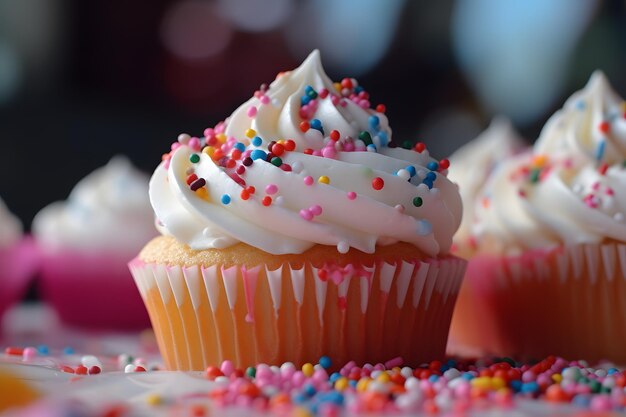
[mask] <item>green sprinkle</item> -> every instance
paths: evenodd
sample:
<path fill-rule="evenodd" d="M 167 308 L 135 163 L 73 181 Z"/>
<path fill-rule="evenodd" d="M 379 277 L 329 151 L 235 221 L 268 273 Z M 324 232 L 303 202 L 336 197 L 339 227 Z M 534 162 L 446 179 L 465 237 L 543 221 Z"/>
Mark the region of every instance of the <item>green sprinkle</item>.
<path fill-rule="evenodd" d="M 194 163 L 198 163 L 200 161 L 200 157 L 199 155 L 194 153 L 190 157 L 190 162 Z"/>
<path fill-rule="evenodd" d="M 408 140 L 406 140 L 402 142 L 401 147 L 408 150 L 409 148 L 410 150 L 413 146 L 413 145 L 412 141 Z"/>
<path fill-rule="evenodd" d="M 532 170 L 530 174 L 530 179 L 531 183 L 537 183 L 539 180 L 539 178 L 541 171 L 539 168 L 536 168 Z"/>
<path fill-rule="evenodd" d="M 418 196 L 413 199 L 413 205 L 416 207 L 421 207 L 423 203 L 423 199 L 422 198 Z"/>
<path fill-rule="evenodd" d="M 271 159 L 271 163 L 277 167 L 280 167 L 282 164 L 282 159 L 279 157 L 274 157 Z"/>
<path fill-rule="evenodd" d="M 256 375 L 256 368 L 252 367 L 248 367 L 246 370 L 245 374 L 250 378 L 254 378 Z"/>
<path fill-rule="evenodd" d="M 363 131 L 359 133 L 359 139 L 363 141 L 365 144 L 366 145 L 373 144 L 371 136 L 369 132 L 367 131 Z"/>

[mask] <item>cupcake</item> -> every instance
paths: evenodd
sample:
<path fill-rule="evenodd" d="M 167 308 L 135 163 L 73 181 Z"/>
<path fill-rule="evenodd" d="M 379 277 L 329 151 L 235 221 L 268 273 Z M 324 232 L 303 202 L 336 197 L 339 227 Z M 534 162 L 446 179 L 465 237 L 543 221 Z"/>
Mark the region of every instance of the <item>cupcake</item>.
<path fill-rule="evenodd" d="M 471 348 L 496 354 L 535 358 L 548 354 L 591 360 L 607 359 L 622 363 L 626 362 L 626 233 L 624 214 L 626 210 L 626 109 L 624 101 L 614 92 L 602 72 L 595 72 L 586 87 L 569 98 L 562 109 L 554 114 L 546 124 L 531 151 L 508 159 L 497 165 L 474 204 L 475 218 L 472 229 L 477 246 L 468 266 L 465 284 L 474 299 L 470 302 L 460 302 L 456 313 L 464 322 L 455 323 L 451 338 Z M 479 337 L 463 337 L 463 323 L 480 323 Z M 480 309 L 471 308 L 472 304 L 482 305 Z"/>
<path fill-rule="evenodd" d="M 421 143 L 413 150 L 390 147 L 391 133 L 383 104 L 370 109 L 369 94 L 351 77 L 334 84 L 323 71 L 318 50 L 313 52 L 297 69 L 280 74 L 270 86 L 263 85 L 225 121 L 205 130 L 202 138 L 181 135 L 150 180 L 150 198 L 162 236 L 150 242 L 129 265 L 147 307 L 163 358 L 168 369 L 199 370 L 229 359 L 239 368 L 259 363 L 278 364 L 288 361 L 301 365 L 327 354 L 336 365 L 348 360 L 378 362 L 401 356 L 407 364 L 415 365 L 444 355 L 451 314 L 466 263 L 448 253 L 463 210 L 456 186 L 446 179 L 447 162 L 432 159 Z"/>
<path fill-rule="evenodd" d="M 527 146 L 522 138 L 514 128 L 510 120 L 504 117 L 498 117 L 493 119 L 488 128 L 477 137 L 454 152 L 450 157 L 449 179 L 458 185 L 463 203 L 463 215 L 461 224 L 453 239 L 453 253 L 463 258 L 470 258 L 476 249 L 476 242 L 471 231 L 472 224 L 475 218 L 475 208 L 473 203 L 477 200 L 483 189 L 485 183 L 498 164 L 524 151 Z M 479 297 L 473 294 L 473 289 L 465 281 L 461 287 L 452 320 L 450 338 L 448 345 L 448 352 L 454 354 L 469 355 L 476 352 L 468 350 L 468 346 L 482 343 L 485 336 L 494 333 L 484 327 L 485 323 L 474 320 L 475 312 L 468 317 L 464 312 L 484 309 Z M 475 343 L 467 343 L 473 338 L 477 339 Z M 459 338 L 465 342 L 459 343 Z"/>
<path fill-rule="evenodd" d="M 118 156 L 80 181 L 71 192 L 67 201 L 53 203 L 41 210 L 33 220 L 33 232 L 40 249 L 42 261 L 40 287 L 42 298 L 54 307 L 63 321 L 68 324 L 92 328 L 125 329 L 142 328 L 150 325 L 146 310 L 126 266 L 128 262 L 145 243 L 155 236 L 153 216 L 148 197 L 148 177 L 134 168 L 126 158 Z"/>
<path fill-rule="evenodd" d="M 454 236 L 454 242 L 453 251 L 462 256 L 470 254 L 476 245 L 472 238 L 471 227 L 474 217 L 474 202 L 481 191 L 485 182 L 498 163 L 522 151 L 526 146 L 524 141 L 513 127 L 511 121 L 504 117 L 498 117 L 493 119 L 488 128 L 477 137 L 454 152 L 450 157 L 450 166 L 448 174 L 448 179 L 458 185 L 463 203 L 463 214 L 461 224 L 458 231 Z"/>
<path fill-rule="evenodd" d="M 30 238 L 23 236 L 23 231 L 21 221 L 11 213 L 4 202 L 0 198 L 0 318 L 7 309 L 23 297 L 37 267 L 37 258 L 35 249 Z"/>

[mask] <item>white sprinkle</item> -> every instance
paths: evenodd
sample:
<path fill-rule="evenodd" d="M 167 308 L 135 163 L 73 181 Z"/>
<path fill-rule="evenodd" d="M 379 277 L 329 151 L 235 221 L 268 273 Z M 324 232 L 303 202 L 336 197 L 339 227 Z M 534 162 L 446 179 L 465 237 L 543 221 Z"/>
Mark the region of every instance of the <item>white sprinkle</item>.
<path fill-rule="evenodd" d="M 88 355 L 81 357 L 81 361 L 82 365 L 88 368 L 90 368 L 93 366 L 97 366 L 101 368 L 102 368 L 102 365 L 100 361 L 95 356 L 91 355 Z"/>
<path fill-rule="evenodd" d="M 347 242 L 341 241 L 337 244 L 337 249 L 339 253 L 345 254 L 346 253 L 349 251 L 350 247 Z"/>

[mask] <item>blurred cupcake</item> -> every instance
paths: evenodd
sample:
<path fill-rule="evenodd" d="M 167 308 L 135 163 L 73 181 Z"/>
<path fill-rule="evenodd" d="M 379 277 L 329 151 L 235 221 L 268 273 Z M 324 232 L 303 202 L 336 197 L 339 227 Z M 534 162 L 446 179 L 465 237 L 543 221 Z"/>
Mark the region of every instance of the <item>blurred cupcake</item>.
<path fill-rule="evenodd" d="M 140 296 L 127 269 L 126 264 L 146 242 L 155 236 L 153 217 L 147 193 L 148 179 L 146 175 L 136 170 L 126 158 L 118 156 L 114 158 L 105 166 L 88 175 L 75 186 L 67 201 L 53 203 L 39 212 L 33 221 L 33 231 L 41 251 L 42 261 L 41 286 L 42 297 L 56 309 L 64 322 L 74 325 L 97 328 L 128 329 L 149 326 L 149 320 Z"/>
<path fill-rule="evenodd" d="M 502 117 L 496 117 L 491 123 L 487 129 L 477 137 L 454 152 L 450 157 L 450 166 L 447 178 L 458 185 L 463 203 L 463 217 L 459 229 L 455 235 L 453 251 L 462 257 L 469 256 L 476 246 L 476 242 L 472 239 L 471 226 L 474 220 L 474 203 L 481 192 L 485 182 L 498 163 L 510 157 L 523 151 L 527 145 L 514 128 L 509 119 Z"/>
<path fill-rule="evenodd" d="M 476 250 L 476 242 L 471 231 L 472 225 L 475 219 L 475 203 L 483 191 L 484 185 L 492 172 L 501 162 L 506 162 L 511 157 L 524 151 L 528 147 L 507 118 L 503 117 L 496 117 L 491 123 L 487 129 L 476 138 L 459 149 L 450 156 L 450 166 L 447 178 L 458 185 L 463 203 L 463 218 L 459 229 L 454 237 L 453 254 L 469 260 Z M 475 289 L 465 281 L 461 287 L 452 321 L 449 345 L 449 352 L 456 354 L 467 354 L 476 353 L 466 348 L 487 342 L 483 339 L 494 332 L 484 327 L 489 326 L 490 322 L 485 323 L 476 321 L 474 317 L 489 314 L 485 312 L 476 313 L 484 308 L 481 298 L 474 294 Z M 471 316 L 463 313 L 467 311 L 475 311 Z"/>
<path fill-rule="evenodd" d="M 7 308 L 21 299 L 24 295 L 30 281 L 37 267 L 37 258 L 35 249 L 30 238 L 23 236 L 22 225 L 19 219 L 12 214 L 4 203 L 0 198 L 0 319 Z"/>
<path fill-rule="evenodd" d="M 477 253 L 471 259 L 465 279 L 481 309 L 464 308 L 461 303 L 456 314 L 481 325 L 480 338 L 463 339 L 460 325 L 453 329 L 452 339 L 492 353 L 536 358 L 549 354 L 591 360 L 608 359 L 622 363 L 626 362 L 626 226 L 624 219 L 626 208 L 626 109 L 624 101 L 614 93 L 604 75 L 596 71 L 584 89 L 574 94 L 546 124 L 531 152 L 510 158 L 494 169 L 475 205 L 475 221 L 472 228 L 477 244 Z"/>
<path fill-rule="evenodd" d="M 420 143 L 415 150 L 388 147 L 392 135 L 382 105 L 370 109 L 369 94 L 352 78 L 334 84 L 323 71 L 317 50 L 295 70 L 280 74 L 269 87 L 263 86 L 225 121 L 198 138 L 181 135 L 150 181 L 150 195 L 162 236 L 148 244 L 130 266 L 148 309 L 162 354 L 169 369 L 201 369 L 228 359 L 240 368 L 258 363 L 279 364 L 289 360 L 300 366 L 327 354 L 336 365 L 351 360 L 374 363 L 399 356 L 412 365 L 443 356 L 450 320 L 465 262 L 448 254 L 462 211 L 458 190 L 446 177 L 447 161 L 435 161 Z"/>

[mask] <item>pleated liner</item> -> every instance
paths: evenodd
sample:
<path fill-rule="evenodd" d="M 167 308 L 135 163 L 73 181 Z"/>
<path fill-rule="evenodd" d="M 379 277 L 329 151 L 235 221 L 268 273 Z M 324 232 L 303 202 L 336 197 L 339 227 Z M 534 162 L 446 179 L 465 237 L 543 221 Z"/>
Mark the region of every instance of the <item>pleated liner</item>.
<path fill-rule="evenodd" d="M 243 368 L 259 363 L 278 364 L 288 361 L 301 365 L 327 354 L 337 366 L 354 359 L 357 363 L 382 362 L 401 355 L 406 364 L 415 366 L 425 361 L 443 357 L 452 313 L 467 262 L 453 256 L 436 260 L 399 261 L 395 263 L 380 262 L 371 266 L 323 267 L 329 278 L 322 279 L 313 265 L 307 264 L 297 270 L 286 263 L 274 271 L 262 266 L 251 268 L 237 266 L 225 268 L 221 265 L 184 267 L 145 263 L 137 258 L 128 264 L 145 303 L 167 368 L 174 370 L 203 370 L 226 359 Z"/>
<path fill-rule="evenodd" d="M 606 359 L 626 364 L 626 245 L 612 243 L 600 245 L 582 245 L 560 248 L 546 252 L 536 252 L 508 258 L 481 255 L 470 260 L 451 329 L 451 343 L 454 349 L 470 348 L 479 353 L 488 353 L 526 358 L 540 358 L 552 354 L 571 359 L 601 360 Z"/>

